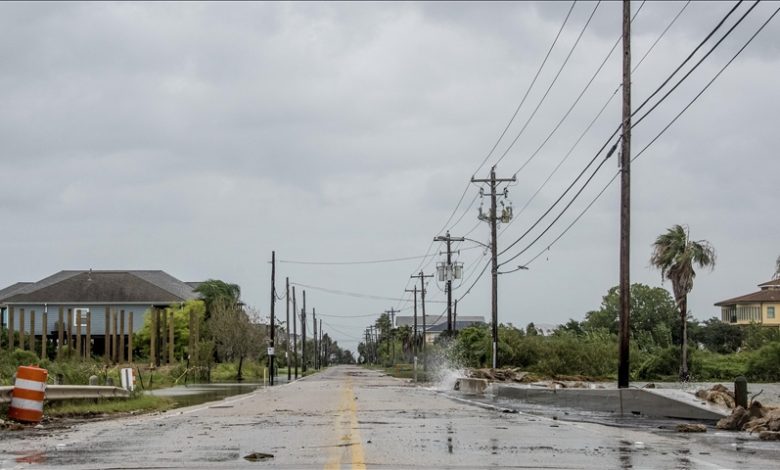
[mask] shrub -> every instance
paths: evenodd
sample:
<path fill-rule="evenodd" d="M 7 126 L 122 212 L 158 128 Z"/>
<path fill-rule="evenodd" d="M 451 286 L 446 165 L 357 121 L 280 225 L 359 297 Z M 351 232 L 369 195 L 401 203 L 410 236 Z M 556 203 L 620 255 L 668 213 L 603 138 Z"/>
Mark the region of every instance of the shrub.
<path fill-rule="evenodd" d="M 763 346 L 749 356 L 747 362 L 745 374 L 747 378 L 751 380 L 773 382 L 780 381 L 780 342 L 772 342 Z"/>

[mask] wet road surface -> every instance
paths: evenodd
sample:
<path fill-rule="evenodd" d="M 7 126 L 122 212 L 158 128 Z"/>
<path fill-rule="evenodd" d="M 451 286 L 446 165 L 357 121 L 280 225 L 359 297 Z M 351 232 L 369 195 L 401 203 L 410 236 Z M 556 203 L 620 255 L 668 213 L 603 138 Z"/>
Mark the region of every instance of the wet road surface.
<path fill-rule="evenodd" d="M 705 434 L 678 434 L 666 428 L 611 426 L 595 423 L 566 421 L 550 415 L 514 412 L 449 396 L 368 370 L 351 366 L 338 366 L 290 384 L 260 390 L 225 400 L 163 413 L 79 424 L 67 429 L 47 429 L 0 433 L 0 468 L 76 468 L 83 469 L 136 468 L 354 468 L 587 468 L 661 468 L 665 469 L 724 468 L 775 468 L 780 454 L 780 444 L 759 442 L 753 437 L 711 430 Z"/>

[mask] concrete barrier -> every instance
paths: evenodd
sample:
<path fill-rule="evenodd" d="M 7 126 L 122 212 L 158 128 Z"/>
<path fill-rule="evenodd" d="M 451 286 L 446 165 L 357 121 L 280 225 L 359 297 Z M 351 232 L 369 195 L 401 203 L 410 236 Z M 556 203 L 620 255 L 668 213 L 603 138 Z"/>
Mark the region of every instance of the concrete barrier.
<path fill-rule="evenodd" d="M 473 378 L 458 378 L 455 384 L 455 389 L 465 394 L 476 395 L 484 394 L 487 387 L 488 383 L 486 379 Z"/>
<path fill-rule="evenodd" d="M 645 389 L 553 389 L 500 385 L 495 387 L 495 393 L 498 397 L 514 399 L 534 404 L 571 408 L 589 411 L 613 413 L 623 416 L 637 415 L 651 417 L 703 420 L 718 420 L 729 414 L 729 410 L 708 404 L 681 390 Z"/>
<path fill-rule="evenodd" d="M 47 385 L 45 396 L 45 400 L 91 399 L 108 398 L 126 398 L 131 395 L 128 391 L 118 387 L 102 386 L 70 385 Z M 4 386 L 0 388 L 0 403 L 5 403 L 10 402 L 12 386 Z"/>

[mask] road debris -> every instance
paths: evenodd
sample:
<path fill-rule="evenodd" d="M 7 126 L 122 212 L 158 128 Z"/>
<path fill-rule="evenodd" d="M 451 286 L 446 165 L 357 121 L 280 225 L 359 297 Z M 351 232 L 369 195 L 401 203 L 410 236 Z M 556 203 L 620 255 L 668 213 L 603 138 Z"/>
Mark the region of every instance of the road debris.
<path fill-rule="evenodd" d="M 251 462 L 255 462 L 269 460 L 274 458 L 274 455 L 272 454 L 257 452 L 255 452 L 248 455 L 244 456 L 244 459 Z"/>

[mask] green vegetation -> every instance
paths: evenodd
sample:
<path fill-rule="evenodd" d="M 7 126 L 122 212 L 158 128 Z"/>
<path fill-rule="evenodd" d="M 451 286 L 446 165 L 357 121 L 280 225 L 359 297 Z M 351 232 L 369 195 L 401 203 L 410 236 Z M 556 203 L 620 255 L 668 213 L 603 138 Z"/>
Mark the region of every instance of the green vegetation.
<path fill-rule="evenodd" d="M 700 323 L 687 316 L 684 331 L 676 302 L 665 289 L 634 283 L 631 287 L 632 304 L 630 365 L 632 380 L 678 380 L 682 358 L 681 350 L 682 332 L 686 331 L 690 341 L 685 351 L 688 379 L 699 381 L 730 381 L 742 374 L 752 381 L 780 381 L 780 330 L 755 324 L 740 326 L 724 323 L 715 317 Z M 583 321 L 570 320 L 549 336 L 541 336 L 532 323 L 523 328 L 499 324 L 498 367 L 516 367 L 540 376 L 552 377 L 575 376 L 591 379 L 615 380 L 618 360 L 618 287 L 612 287 L 603 298 L 600 308 L 586 313 Z M 444 363 L 449 367 L 489 368 L 491 361 L 491 333 L 488 325 L 475 325 L 462 330 L 453 338 L 439 337 L 435 344 L 427 346 L 429 365 Z M 362 362 L 368 362 L 394 376 L 408 378 L 412 376 L 412 339 L 403 337 L 400 329 L 389 329 L 389 319 L 381 318 L 376 323 L 378 341 L 358 346 Z"/>
<path fill-rule="evenodd" d="M 671 281 L 676 303 L 679 308 L 681 331 L 681 354 L 679 374 L 681 381 L 689 380 L 689 374 L 687 356 L 687 345 L 688 337 L 686 329 L 688 312 L 687 305 L 687 295 L 692 291 L 695 274 L 693 266 L 696 265 L 700 268 L 714 268 L 716 258 L 714 249 L 710 243 L 705 240 L 696 241 L 690 240 L 688 228 L 680 225 L 675 225 L 657 238 L 653 245 L 653 251 L 650 261 L 651 265 L 661 270 L 662 277 Z"/>
<path fill-rule="evenodd" d="M 65 401 L 46 402 L 44 412 L 47 417 L 92 416 L 104 414 L 135 413 L 167 410 L 175 407 L 172 399 L 142 394 L 137 394 L 128 399 L 117 399 Z"/>

